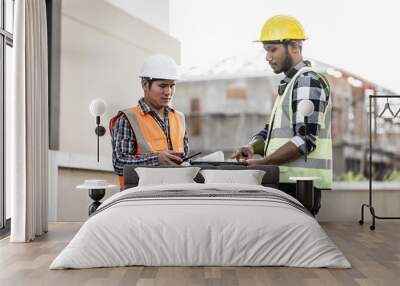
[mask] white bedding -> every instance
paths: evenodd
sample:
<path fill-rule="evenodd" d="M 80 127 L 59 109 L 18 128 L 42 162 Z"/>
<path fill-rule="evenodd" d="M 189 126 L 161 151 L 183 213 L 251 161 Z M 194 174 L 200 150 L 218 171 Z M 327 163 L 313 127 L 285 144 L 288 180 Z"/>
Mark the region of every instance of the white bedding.
<path fill-rule="evenodd" d="M 117 200 L 125 196 L 141 194 L 136 192 L 174 190 L 206 192 L 211 189 L 220 191 L 259 190 L 267 192 L 271 195 L 278 195 L 299 204 L 296 200 L 280 191 L 275 189 L 251 185 L 215 184 L 192 184 L 136 187 L 114 195 L 105 201 L 100 207 L 99 212 L 87 220 L 72 240 L 50 265 L 50 269 L 106 267 L 134 265 L 157 266 L 185 266 L 192 265 L 237 266 L 283 266 L 349 268 L 350 264 L 312 216 L 291 205 L 278 200 L 266 200 L 261 198 L 231 197 L 200 197 L 146 198 L 123 201 L 113 204 Z"/>

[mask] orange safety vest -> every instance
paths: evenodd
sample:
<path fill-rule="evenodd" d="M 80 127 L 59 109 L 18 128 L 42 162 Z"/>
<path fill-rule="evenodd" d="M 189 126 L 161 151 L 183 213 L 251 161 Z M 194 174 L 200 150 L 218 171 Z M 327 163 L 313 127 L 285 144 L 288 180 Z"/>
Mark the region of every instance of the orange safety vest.
<path fill-rule="evenodd" d="M 132 131 L 135 135 L 137 144 L 137 147 L 135 155 L 139 155 L 149 153 L 156 153 L 168 151 L 167 137 L 161 127 L 149 113 L 143 114 L 138 106 L 121 111 L 119 111 L 117 115 L 110 120 L 109 127 L 111 137 L 113 133 L 113 128 L 120 116 L 125 115 L 129 121 Z M 170 135 L 173 151 L 180 152 L 184 152 L 184 147 L 185 119 L 184 114 L 176 110 L 168 113 Z M 124 180 L 123 176 L 118 176 L 120 186 L 122 192 L 124 185 Z"/>

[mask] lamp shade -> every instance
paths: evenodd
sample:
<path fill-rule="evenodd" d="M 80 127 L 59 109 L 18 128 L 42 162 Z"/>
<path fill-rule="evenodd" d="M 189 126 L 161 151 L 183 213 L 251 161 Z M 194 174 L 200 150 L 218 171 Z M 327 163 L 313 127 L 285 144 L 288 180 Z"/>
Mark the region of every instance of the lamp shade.
<path fill-rule="evenodd" d="M 92 100 L 89 106 L 89 110 L 91 114 L 95 117 L 98 116 L 102 116 L 106 113 L 106 109 L 107 107 L 106 103 L 103 99 L 99 98 Z"/>
<path fill-rule="evenodd" d="M 299 104 L 298 105 L 298 113 L 299 111 L 301 115 L 306 116 L 310 116 L 314 111 L 314 105 L 311 100 L 305 99 L 307 100 L 301 100 Z"/>

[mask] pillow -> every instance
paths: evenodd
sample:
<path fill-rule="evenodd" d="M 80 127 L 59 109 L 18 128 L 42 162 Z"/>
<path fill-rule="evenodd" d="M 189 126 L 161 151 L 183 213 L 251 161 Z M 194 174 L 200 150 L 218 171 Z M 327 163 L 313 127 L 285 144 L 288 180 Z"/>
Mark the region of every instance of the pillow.
<path fill-rule="evenodd" d="M 206 183 L 232 183 L 241 184 L 260 185 L 265 174 L 265 171 L 261 170 L 223 170 L 207 169 L 200 172 L 204 178 Z"/>
<path fill-rule="evenodd" d="M 138 175 L 139 179 L 138 186 L 174 184 L 195 183 L 193 179 L 195 178 L 200 169 L 199 167 L 194 167 L 172 168 L 152 168 L 138 167 L 134 169 Z"/>

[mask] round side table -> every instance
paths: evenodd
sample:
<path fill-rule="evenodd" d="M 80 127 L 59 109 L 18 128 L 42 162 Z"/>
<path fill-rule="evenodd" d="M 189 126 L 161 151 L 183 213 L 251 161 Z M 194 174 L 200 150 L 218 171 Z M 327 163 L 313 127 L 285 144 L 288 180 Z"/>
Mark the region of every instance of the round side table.
<path fill-rule="evenodd" d="M 84 184 L 82 184 L 75 187 L 78 189 L 88 189 L 88 193 L 89 197 L 93 200 L 92 204 L 90 204 L 88 208 L 88 212 L 89 216 L 94 212 L 97 210 L 97 209 L 101 204 L 100 200 L 105 196 L 106 189 L 116 187 L 116 185 L 112 185 L 108 184 L 106 180 L 97 180 L 91 179 L 93 180 L 85 180 Z"/>
<path fill-rule="evenodd" d="M 93 201 L 94 202 L 90 205 L 89 205 L 88 209 L 89 217 L 101 204 L 100 200 L 104 197 L 106 189 L 89 189 L 88 192 L 89 196 Z"/>
<path fill-rule="evenodd" d="M 296 197 L 307 209 L 311 211 L 314 204 L 314 189 L 313 184 L 314 180 L 317 180 L 321 178 L 319 177 L 290 177 L 289 179 L 293 181 L 296 181 Z"/>

